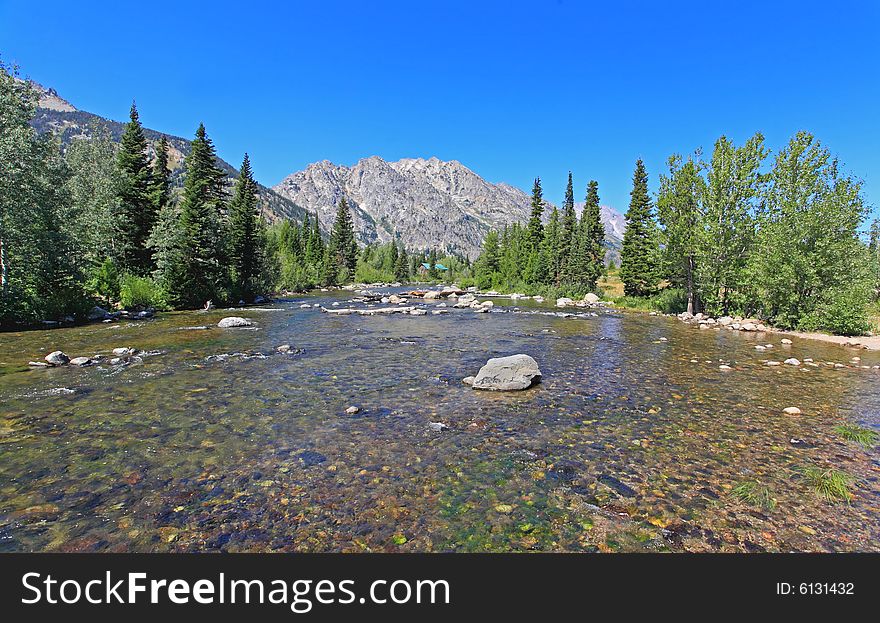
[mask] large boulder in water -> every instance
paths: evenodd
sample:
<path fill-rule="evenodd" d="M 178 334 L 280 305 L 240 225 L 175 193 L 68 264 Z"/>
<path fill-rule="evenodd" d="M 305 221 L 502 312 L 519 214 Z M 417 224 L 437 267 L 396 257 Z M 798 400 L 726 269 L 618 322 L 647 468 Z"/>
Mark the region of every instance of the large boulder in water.
<path fill-rule="evenodd" d="M 524 354 L 518 354 L 512 356 L 489 359 L 477 374 L 472 383 L 474 389 L 505 391 L 521 390 L 526 389 L 539 382 L 542 376 L 537 363 L 532 357 Z"/>
<path fill-rule="evenodd" d="M 249 320 L 245 318 L 239 317 L 226 317 L 218 322 L 218 327 L 223 328 L 244 327 L 251 326 L 253 323 Z"/>
<path fill-rule="evenodd" d="M 66 354 L 61 351 L 55 351 L 45 356 L 44 360 L 51 366 L 58 366 L 65 365 L 69 363 L 70 359 Z"/>

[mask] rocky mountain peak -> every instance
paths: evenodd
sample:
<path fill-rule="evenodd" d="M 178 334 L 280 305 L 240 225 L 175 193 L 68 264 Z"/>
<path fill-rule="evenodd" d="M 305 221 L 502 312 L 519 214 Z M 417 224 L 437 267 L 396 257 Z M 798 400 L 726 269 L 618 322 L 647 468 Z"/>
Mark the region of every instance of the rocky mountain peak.
<path fill-rule="evenodd" d="M 291 174 L 274 187 L 275 192 L 317 215 L 323 228 L 331 229 L 339 199 L 344 196 L 349 203 L 359 242 L 365 244 L 398 239 L 412 249 L 436 248 L 476 258 L 487 231 L 529 219 L 531 195 L 506 183 L 490 183 L 457 160 L 445 161 L 433 156 L 429 158 L 409 158 L 388 162 L 378 156 L 370 156 L 349 167 L 332 163 L 326 160 L 308 165 L 304 170 Z M 608 227 L 610 247 L 619 246 L 618 226 Z M 608 210 L 602 216 L 613 222 L 616 212 Z"/>

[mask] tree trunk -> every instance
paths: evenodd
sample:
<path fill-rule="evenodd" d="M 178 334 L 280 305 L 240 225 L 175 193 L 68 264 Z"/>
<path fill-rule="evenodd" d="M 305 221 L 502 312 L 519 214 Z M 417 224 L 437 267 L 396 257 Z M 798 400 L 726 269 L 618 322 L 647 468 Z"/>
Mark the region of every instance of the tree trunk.
<path fill-rule="evenodd" d="M 7 247 L 2 237 L 0 237 L 0 293 L 2 293 L 2 298 L 6 298 L 8 294 L 9 284 L 9 270 L 7 258 Z"/>

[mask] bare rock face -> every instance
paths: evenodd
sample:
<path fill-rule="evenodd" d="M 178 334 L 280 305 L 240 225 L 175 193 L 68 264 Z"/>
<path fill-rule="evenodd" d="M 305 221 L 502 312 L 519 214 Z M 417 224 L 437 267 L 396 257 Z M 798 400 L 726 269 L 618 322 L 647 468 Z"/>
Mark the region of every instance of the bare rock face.
<path fill-rule="evenodd" d="M 489 359 L 486 364 L 482 367 L 470 385 L 475 389 L 503 391 L 513 391 L 526 389 L 539 382 L 542 376 L 537 363 L 532 357 L 524 354 L 519 354 L 511 356 Z"/>
<path fill-rule="evenodd" d="M 476 257 L 487 232 L 515 222 L 525 222 L 530 216 L 530 194 L 505 183 L 491 184 L 459 162 L 417 158 L 388 162 L 375 156 L 361 160 L 350 168 L 325 161 L 311 164 L 304 170 L 290 175 L 272 190 L 311 212 L 317 212 L 322 228 L 329 230 L 332 226 L 339 200 L 344 196 L 349 204 L 359 243 L 365 244 L 401 239 L 411 248 L 437 248 Z M 609 240 L 612 247 L 619 246 L 618 230 L 608 221 Z M 604 221 L 616 216 L 622 222 L 620 215 L 607 208 L 601 213 Z"/>

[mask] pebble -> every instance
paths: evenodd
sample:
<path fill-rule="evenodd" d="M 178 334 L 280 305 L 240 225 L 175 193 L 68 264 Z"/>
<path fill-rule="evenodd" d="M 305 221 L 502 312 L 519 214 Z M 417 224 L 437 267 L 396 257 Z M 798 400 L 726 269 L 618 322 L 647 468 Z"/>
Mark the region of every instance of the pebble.
<path fill-rule="evenodd" d="M 789 358 L 783 362 L 787 365 L 800 366 L 801 364 L 800 360 L 799 360 L 795 358 Z"/>
<path fill-rule="evenodd" d="M 428 429 L 433 432 L 442 432 L 448 430 L 449 426 L 441 422 L 430 422 L 428 425 Z"/>
<path fill-rule="evenodd" d="M 782 411 L 787 415 L 799 415 L 803 412 L 797 407 L 795 407 L 791 406 L 793 407 L 787 407 Z"/>
<path fill-rule="evenodd" d="M 728 370 L 732 370 L 732 367 L 728 365 L 724 364 L 719 366 L 719 370 L 727 371 Z"/>
<path fill-rule="evenodd" d="M 785 345 L 789 345 L 792 344 L 792 340 L 785 338 L 784 337 L 781 341 L 781 343 Z"/>
<path fill-rule="evenodd" d="M 356 406 L 350 406 L 344 411 L 348 414 L 352 414 L 351 415 L 359 413 L 360 409 Z"/>

